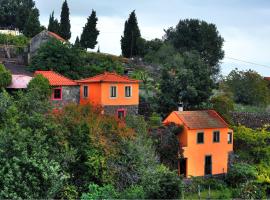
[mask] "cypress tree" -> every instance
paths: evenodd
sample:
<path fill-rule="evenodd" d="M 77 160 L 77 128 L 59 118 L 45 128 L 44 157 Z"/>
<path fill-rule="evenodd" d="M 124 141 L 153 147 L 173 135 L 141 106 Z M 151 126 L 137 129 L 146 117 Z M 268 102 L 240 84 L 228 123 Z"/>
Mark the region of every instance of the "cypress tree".
<path fill-rule="evenodd" d="M 70 30 L 71 28 L 69 16 L 70 12 L 69 14 L 69 8 L 66 0 L 65 0 L 62 6 L 61 16 L 60 23 L 60 29 L 59 33 L 61 37 L 62 37 L 66 40 L 69 40 L 71 37 L 71 32 Z"/>
<path fill-rule="evenodd" d="M 39 11 L 36 9 L 34 9 L 29 15 L 29 16 L 24 27 L 23 34 L 28 37 L 32 37 L 39 33 L 41 30 L 41 28 L 39 20 Z"/>
<path fill-rule="evenodd" d="M 49 20 L 48 31 L 49 31 L 59 34 L 60 26 L 60 25 L 57 19 L 55 18 L 54 17 L 54 10 L 50 16 Z"/>
<path fill-rule="evenodd" d="M 138 42 L 141 37 L 140 31 L 138 25 L 137 18 L 134 9 L 131 13 L 128 20 L 125 23 L 124 34 L 121 38 L 121 43 L 122 55 L 125 57 L 129 58 L 133 56 L 135 56 L 139 54 L 139 42 Z"/>
<path fill-rule="evenodd" d="M 89 48 L 94 49 L 97 43 L 97 38 L 99 34 L 99 32 L 96 27 L 97 23 L 97 19 L 98 20 L 96 16 L 96 13 L 93 9 L 92 12 L 90 16 L 88 17 L 87 22 L 84 28 L 81 36 L 81 40 L 80 42 L 82 47 L 86 49 Z"/>
<path fill-rule="evenodd" d="M 81 46 L 80 43 L 79 37 L 77 35 L 74 45 L 76 47 L 80 47 Z"/>

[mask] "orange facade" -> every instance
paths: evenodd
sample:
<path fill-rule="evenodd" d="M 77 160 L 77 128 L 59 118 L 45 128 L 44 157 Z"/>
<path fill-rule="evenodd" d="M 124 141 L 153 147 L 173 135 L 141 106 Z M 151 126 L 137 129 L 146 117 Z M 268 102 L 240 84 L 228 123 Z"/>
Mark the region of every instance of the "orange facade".
<path fill-rule="evenodd" d="M 229 154 L 233 151 L 233 133 L 226 123 L 216 112 L 212 111 L 201 111 L 187 112 L 173 112 L 164 120 L 164 124 L 173 123 L 184 126 L 183 132 L 179 134 L 178 139 L 179 137 L 180 146 L 183 151 L 183 158 L 179 162 L 179 174 L 182 174 L 187 177 L 196 176 L 214 175 L 227 173 L 228 167 Z"/>
<path fill-rule="evenodd" d="M 107 83 L 99 82 L 101 83 L 93 83 L 89 82 L 91 83 L 79 83 L 80 85 L 80 102 L 81 104 L 85 104 L 89 103 L 94 105 L 103 106 L 108 105 L 106 106 L 127 105 L 138 105 L 139 103 L 139 84 L 137 83 L 119 83 L 115 82 Z M 131 91 L 131 95 L 128 97 L 126 97 L 125 90 L 126 87 L 130 87 Z M 116 87 L 116 96 L 114 97 L 111 96 L 111 89 L 112 87 Z M 83 94 L 86 86 L 88 91 L 88 96 Z"/>

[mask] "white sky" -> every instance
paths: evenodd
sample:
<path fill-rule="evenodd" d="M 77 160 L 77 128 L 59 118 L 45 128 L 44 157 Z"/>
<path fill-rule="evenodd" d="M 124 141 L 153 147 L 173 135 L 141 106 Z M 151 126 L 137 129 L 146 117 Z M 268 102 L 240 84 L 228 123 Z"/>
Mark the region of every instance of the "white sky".
<path fill-rule="evenodd" d="M 270 60 L 269 52 L 270 40 L 270 1 L 266 0 L 184 0 L 113 0 L 68 0 L 70 11 L 70 15 L 72 36 L 71 41 L 74 41 L 77 35 L 80 36 L 82 29 L 86 22 L 87 17 L 90 15 L 92 9 L 97 11 L 99 35 L 98 40 L 101 52 L 108 53 L 117 55 L 121 55 L 120 39 L 123 32 L 125 20 L 128 18 L 130 12 L 135 8 L 142 37 L 148 40 L 162 37 L 164 33 L 163 29 L 176 25 L 180 19 L 191 18 L 197 18 L 212 23 L 216 24 L 220 33 L 225 40 L 224 47 L 226 57 L 223 61 L 222 68 L 222 74 L 228 74 L 233 68 L 246 69 L 252 69 L 257 71 L 264 76 L 270 76 Z M 40 18 L 42 25 L 47 26 L 50 13 L 55 10 L 55 17 L 59 18 L 63 0 L 36 0 L 36 4 L 40 12 Z M 227 59 L 231 57 L 256 63 L 263 65 L 269 66 L 265 67 L 238 62 L 233 60 Z"/>

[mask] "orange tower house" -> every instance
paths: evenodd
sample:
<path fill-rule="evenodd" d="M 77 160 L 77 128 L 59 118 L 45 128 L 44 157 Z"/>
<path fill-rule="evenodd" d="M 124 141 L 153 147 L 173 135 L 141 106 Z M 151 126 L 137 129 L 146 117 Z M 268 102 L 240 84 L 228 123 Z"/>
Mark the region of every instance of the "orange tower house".
<path fill-rule="evenodd" d="M 178 169 L 179 173 L 185 177 L 197 176 L 214 175 L 222 174 L 227 173 L 228 168 L 229 156 L 233 150 L 233 132 L 228 125 L 216 111 L 212 110 L 207 110 L 203 111 L 174 111 L 164 120 L 163 124 L 174 123 L 179 125 L 183 125 L 184 129 L 178 136 L 180 147 L 183 151 L 183 158 L 179 159 L 178 165 Z"/>
<path fill-rule="evenodd" d="M 105 73 L 92 77 L 76 81 L 80 86 L 80 104 L 85 104 L 89 103 L 95 106 L 101 106 L 105 114 L 115 115 L 119 118 L 123 118 L 128 114 L 138 114 L 139 96 L 139 80 L 130 79 L 129 77 L 119 75 L 115 73 L 111 73 L 105 72 Z"/>

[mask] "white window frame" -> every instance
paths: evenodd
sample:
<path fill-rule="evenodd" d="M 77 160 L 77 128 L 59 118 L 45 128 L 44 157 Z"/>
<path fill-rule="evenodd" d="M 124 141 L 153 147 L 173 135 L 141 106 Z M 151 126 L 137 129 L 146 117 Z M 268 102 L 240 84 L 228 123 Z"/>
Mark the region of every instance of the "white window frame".
<path fill-rule="evenodd" d="M 221 140 L 220 135 L 221 135 L 219 130 L 215 130 L 215 132 L 214 130 L 212 134 L 213 138 L 211 139 L 213 139 L 213 143 L 220 143 Z M 214 137 L 216 132 L 218 132 L 219 137 L 218 135 L 218 137 L 219 141 L 214 141 L 215 138 Z"/>

